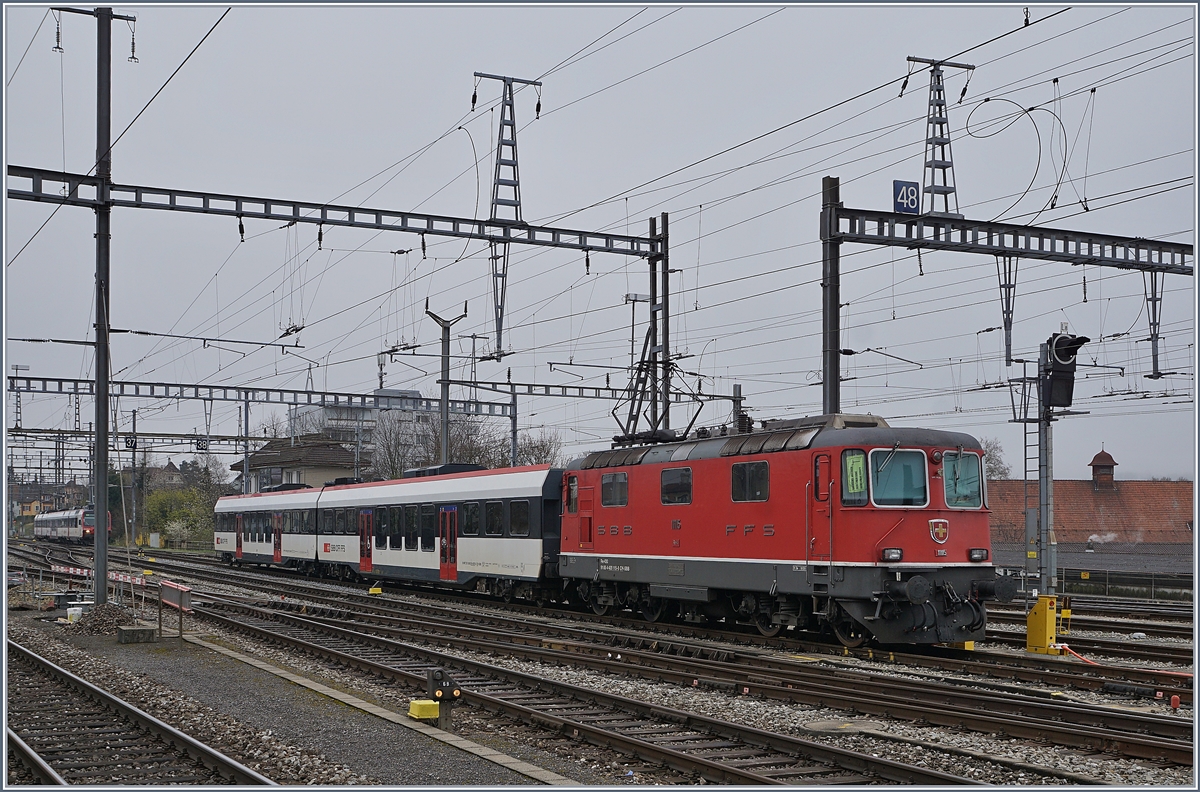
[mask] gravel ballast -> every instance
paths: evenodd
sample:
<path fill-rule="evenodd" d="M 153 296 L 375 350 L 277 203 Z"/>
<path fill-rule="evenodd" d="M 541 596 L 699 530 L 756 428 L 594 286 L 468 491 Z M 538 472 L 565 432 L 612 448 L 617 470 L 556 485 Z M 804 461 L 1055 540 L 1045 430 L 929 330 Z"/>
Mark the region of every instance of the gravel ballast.
<path fill-rule="evenodd" d="M 534 783 L 529 778 L 403 727 L 385 721 L 208 650 L 169 638 L 160 643 L 119 645 L 111 635 L 89 635 L 86 624 L 68 627 L 11 616 L 7 629 L 10 638 L 282 784 L 523 785 Z M 101 614 L 110 624 L 117 619 Z"/>

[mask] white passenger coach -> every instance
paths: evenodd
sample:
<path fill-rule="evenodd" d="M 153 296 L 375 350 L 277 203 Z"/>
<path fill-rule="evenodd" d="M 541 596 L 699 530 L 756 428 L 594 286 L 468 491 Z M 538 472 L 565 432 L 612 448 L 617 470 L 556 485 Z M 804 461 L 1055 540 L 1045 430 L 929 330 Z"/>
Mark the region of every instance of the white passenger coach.
<path fill-rule="evenodd" d="M 392 579 L 453 585 L 506 597 L 537 598 L 537 581 L 557 576 L 556 555 L 559 543 L 561 470 L 540 466 L 489 471 L 480 471 L 222 497 L 215 507 L 215 550 L 228 562 L 281 565 L 308 573 L 351 579 Z"/>

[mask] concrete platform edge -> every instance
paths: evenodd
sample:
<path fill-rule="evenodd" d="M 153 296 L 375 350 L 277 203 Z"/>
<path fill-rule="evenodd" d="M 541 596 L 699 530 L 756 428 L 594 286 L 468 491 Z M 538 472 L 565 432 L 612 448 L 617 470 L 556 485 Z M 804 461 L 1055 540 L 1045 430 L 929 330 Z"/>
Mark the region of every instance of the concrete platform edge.
<path fill-rule="evenodd" d="M 368 713 L 405 727 L 494 763 L 544 784 L 555 786 L 582 786 L 579 782 L 507 755 L 458 736 L 371 703 L 259 660 L 191 635 L 185 635 L 184 640 L 244 663 Z"/>

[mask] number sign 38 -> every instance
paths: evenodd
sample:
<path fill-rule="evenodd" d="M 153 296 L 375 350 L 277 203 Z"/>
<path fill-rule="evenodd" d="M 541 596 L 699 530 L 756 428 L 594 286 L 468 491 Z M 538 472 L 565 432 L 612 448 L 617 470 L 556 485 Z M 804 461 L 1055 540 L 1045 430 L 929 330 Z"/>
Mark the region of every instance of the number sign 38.
<path fill-rule="evenodd" d="M 920 186 L 917 182 L 893 181 L 894 212 L 899 213 L 920 214 Z"/>

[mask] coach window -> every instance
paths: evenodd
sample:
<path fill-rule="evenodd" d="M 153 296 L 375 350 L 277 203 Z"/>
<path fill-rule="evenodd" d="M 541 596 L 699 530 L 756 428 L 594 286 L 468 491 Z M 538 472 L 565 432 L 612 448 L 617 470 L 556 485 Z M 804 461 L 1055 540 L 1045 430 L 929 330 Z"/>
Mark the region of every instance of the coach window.
<path fill-rule="evenodd" d="M 510 530 L 509 532 L 511 536 L 528 536 L 530 524 L 530 508 L 528 500 L 514 500 L 510 502 Z"/>
<path fill-rule="evenodd" d="M 737 463 L 732 466 L 732 501 L 737 502 L 760 502 L 767 501 L 769 496 L 769 466 L 766 460 L 746 463 Z"/>
<path fill-rule="evenodd" d="M 603 507 L 616 506 L 626 506 L 628 502 L 628 491 L 627 472 L 618 472 L 620 473 L 603 474 L 601 481 L 601 502 Z"/>
<path fill-rule="evenodd" d="M 980 469 L 980 457 L 975 453 L 958 451 L 948 452 L 943 455 L 943 477 L 946 503 L 947 507 L 973 509 L 981 507 L 983 502 Z"/>
<path fill-rule="evenodd" d="M 870 452 L 870 464 L 871 494 L 876 505 L 891 506 L 925 506 L 928 502 L 926 482 L 926 464 L 924 452 L 914 450 L 898 450 L 894 447 L 890 449 L 876 449 Z"/>
<path fill-rule="evenodd" d="M 344 535 L 346 531 L 346 509 L 337 509 L 335 512 L 335 522 L 333 534 Z"/>
<path fill-rule="evenodd" d="M 574 514 L 578 512 L 578 480 L 576 476 L 568 476 L 567 508 L 569 513 Z"/>
<path fill-rule="evenodd" d="M 690 504 L 692 499 L 692 472 L 690 468 L 678 468 L 674 469 L 664 469 L 661 473 L 661 502 L 666 505 L 675 504 Z"/>
<path fill-rule="evenodd" d="M 860 449 L 847 449 L 842 452 L 842 472 L 841 501 L 843 506 L 862 506 L 868 504 L 868 490 L 866 470 L 866 453 Z"/>
<path fill-rule="evenodd" d="M 390 525 L 389 516 L 389 510 L 385 507 L 378 507 L 374 509 L 374 518 L 375 522 L 374 527 L 375 540 L 374 545 L 376 549 L 386 549 Z"/>
<path fill-rule="evenodd" d="M 391 507 L 386 509 L 388 513 L 388 529 L 387 533 L 388 539 L 388 547 L 393 550 L 398 550 L 402 549 L 403 534 L 402 535 L 403 517 L 403 507 Z M 382 507 L 380 507 L 380 513 L 386 510 Z"/>
<path fill-rule="evenodd" d="M 500 501 L 490 501 L 485 503 L 484 526 L 485 535 L 492 536 L 498 536 L 503 535 L 504 529 L 504 504 Z"/>
<path fill-rule="evenodd" d="M 419 529 L 419 507 L 415 505 L 409 505 L 405 507 L 404 524 L 404 544 L 405 550 L 418 550 L 418 545 L 417 541 Z"/>
<path fill-rule="evenodd" d="M 476 536 L 479 534 L 480 522 L 480 508 L 479 503 L 475 502 L 464 503 L 462 514 L 462 518 L 460 524 L 460 534 L 464 536 Z"/>
<path fill-rule="evenodd" d="M 434 504 L 422 504 L 421 509 L 421 526 L 420 546 L 422 551 L 432 552 L 435 548 L 437 535 L 437 511 Z"/>

